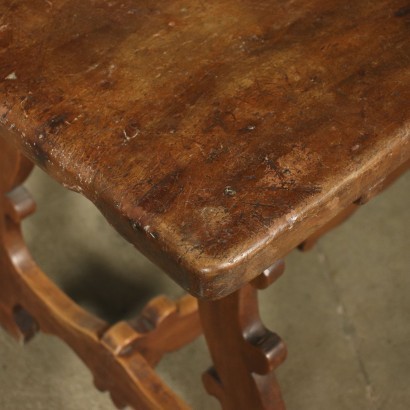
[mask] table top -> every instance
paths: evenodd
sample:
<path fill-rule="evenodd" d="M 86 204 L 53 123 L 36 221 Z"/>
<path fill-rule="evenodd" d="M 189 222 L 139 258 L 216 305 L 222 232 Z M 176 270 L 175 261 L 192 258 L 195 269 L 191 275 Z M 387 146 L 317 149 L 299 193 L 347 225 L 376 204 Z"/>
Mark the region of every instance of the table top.
<path fill-rule="evenodd" d="M 183 287 L 200 298 L 219 298 L 237 289 L 298 244 L 409 158 L 410 100 L 410 10 L 407 0 L 310 0 L 298 1 L 212 0 L 208 1 L 74 0 L 16 2 L 0 0 L 0 126 L 4 135 L 17 143 L 29 158 L 66 186 L 88 197 L 125 238 L 167 271 Z"/>

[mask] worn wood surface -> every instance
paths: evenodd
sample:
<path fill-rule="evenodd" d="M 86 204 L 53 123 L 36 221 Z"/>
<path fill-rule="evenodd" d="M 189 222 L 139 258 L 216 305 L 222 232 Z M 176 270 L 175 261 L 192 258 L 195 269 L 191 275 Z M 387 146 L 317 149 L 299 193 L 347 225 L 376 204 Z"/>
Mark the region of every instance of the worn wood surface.
<path fill-rule="evenodd" d="M 0 0 L 0 121 L 4 136 L 19 145 L 29 157 L 59 181 L 90 198 L 119 232 L 169 273 L 183 288 L 202 298 L 218 298 L 231 293 L 250 280 L 363 195 L 409 157 L 409 65 L 410 11 L 407 0 L 303 0 L 295 1 L 213 0 L 209 1 L 67 0 L 17 2 Z"/>

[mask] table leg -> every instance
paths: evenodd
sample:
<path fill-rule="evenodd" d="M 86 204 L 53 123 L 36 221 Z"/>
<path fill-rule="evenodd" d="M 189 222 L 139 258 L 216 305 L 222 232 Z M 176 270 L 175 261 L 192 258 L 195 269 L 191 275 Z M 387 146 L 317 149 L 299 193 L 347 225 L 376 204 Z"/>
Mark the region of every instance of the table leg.
<path fill-rule="evenodd" d="M 207 391 L 219 399 L 224 410 L 260 410 L 264 409 L 281 410 L 285 408 L 273 370 L 286 359 L 286 347 L 279 337 L 265 328 L 259 317 L 256 283 L 266 282 L 266 270 L 262 280 L 254 282 L 245 286 L 235 293 L 217 301 L 199 301 L 199 311 L 205 336 L 215 367 L 206 372 L 203 379 Z M 271 270 L 268 276 L 277 276 L 277 271 Z"/>

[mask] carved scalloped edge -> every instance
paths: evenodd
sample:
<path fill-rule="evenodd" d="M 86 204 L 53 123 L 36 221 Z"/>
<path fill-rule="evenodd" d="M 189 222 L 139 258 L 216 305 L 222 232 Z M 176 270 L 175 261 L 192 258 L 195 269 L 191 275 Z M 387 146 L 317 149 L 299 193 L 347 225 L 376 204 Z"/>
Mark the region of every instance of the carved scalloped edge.
<path fill-rule="evenodd" d="M 22 241 L 21 235 L 15 224 L 8 224 L 6 244 L 11 248 L 8 261 L 3 256 L 0 260 L 3 278 L 9 284 L 0 291 L 0 297 L 3 313 L 6 307 L 8 318 L 0 314 L 0 319 L 6 319 L 3 324 L 15 336 L 26 341 L 38 330 L 57 336 L 67 343 L 80 357 L 94 375 L 95 380 L 104 381 L 97 383 L 100 389 L 109 391 L 115 404 L 121 408 L 124 404 L 128 404 L 137 409 L 162 409 L 162 401 L 177 409 L 188 409 L 187 405 L 172 392 L 161 380 L 141 354 L 135 351 L 132 355 L 126 358 L 116 356 L 100 339 L 105 334 L 109 327 L 106 323 L 85 312 L 57 288 L 41 271 L 30 257 Z M 9 311 L 17 306 L 21 307 L 23 315 L 18 326 Z M 13 295 L 13 299 L 4 305 L 4 292 Z M 25 301 L 21 305 L 18 301 Z"/>
<path fill-rule="evenodd" d="M 121 409 L 126 403 L 136 409 L 146 410 L 169 408 L 182 410 L 190 408 L 166 385 L 165 385 L 145 358 L 136 350 L 127 357 L 117 356 L 101 339 L 109 328 L 108 324 L 85 311 L 60 290 L 41 270 L 33 260 L 24 242 L 20 226 L 21 220 L 35 210 L 35 204 L 29 193 L 22 187 L 12 182 L 12 177 L 23 180 L 23 175 L 27 175 L 29 167 L 25 161 L 17 161 L 17 164 L 10 162 L 12 169 L 4 168 L 4 164 L 0 163 L 0 171 L 4 173 L 0 182 L 0 323 L 13 337 L 27 342 L 38 330 L 59 337 L 76 353 L 93 374 L 97 386 L 102 390 L 109 391 L 115 405 Z M 13 191 L 4 194 L 5 189 L 11 186 Z M 18 167 L 24 163 L 24 172 Z M 0 149 L 5 143 L 0 140 Z M 6 151 L 10 147 L 5 145 Z"/>
<path fill-rule="evenodd" d="M 195 340 L 202 332 L 198 313 L 197 300 L 188 294 L 175 301 L 173 301 L 164 296 L 158 296 L 150 301 L 136 318 L 128 322 L 122 321 L 112 326 L 103 336 L 102 342 L 112 350 L 117 355 L 126 356 L 136 351 L 143 355 L 148 362 L 153 366 L 157 364 L 164 354 L 177 350 Z"/>

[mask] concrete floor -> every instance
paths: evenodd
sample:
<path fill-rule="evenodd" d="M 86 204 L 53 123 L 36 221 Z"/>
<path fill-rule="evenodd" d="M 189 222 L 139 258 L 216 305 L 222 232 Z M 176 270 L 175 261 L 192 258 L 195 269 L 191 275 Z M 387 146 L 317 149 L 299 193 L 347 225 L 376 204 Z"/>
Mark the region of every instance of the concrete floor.
<path fill-rule="evenodd" d="M 400 179 L 393 187 L 364 207 L 346 223 L 322 239 L 314 250 L 306 254 L 294 252 L 287 258 L 287 272 L 275 285 L 260 294 L 262 315 L 267 325 L 283 337 L 289 348 L 288 359 L 277 372 L 289 410 L 408 410 L 410 406 L 410 217 L 410 174 Z M 115 233 L 93 207 L 84 199 L 59 187 L 40 171 L 35 171 L 28 183 L 39 205 L 39 211 L 25 222 L 25 234 L 31 249 L 40 266 L 75 300 L 110 321 L 132 316 L 145 301 L 160 292 L 177 297 L 181 292 L 177 286 Z M 87 370 L 71 351 L 57 339 L 40 334 L 24 348 L 15 343 L 6 333 L 0 330 L 0 410 L 106 410 L 114 408 L 107 396 L 96 391 Z M 219 409 L 218 403 L 204 393 L 199 376 L 211 363 L 202 338 L 176 354 L 167 356 L 158 368 L 161 376 L 197 410 Z"/>

